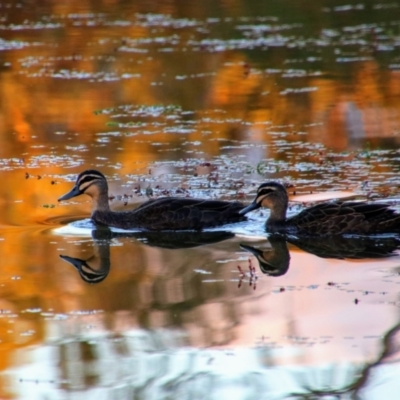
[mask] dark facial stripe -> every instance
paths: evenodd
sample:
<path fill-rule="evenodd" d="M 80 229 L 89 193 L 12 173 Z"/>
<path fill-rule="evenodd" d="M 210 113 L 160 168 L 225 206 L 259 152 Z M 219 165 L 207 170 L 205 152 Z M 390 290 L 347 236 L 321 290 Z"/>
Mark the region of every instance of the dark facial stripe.
<path fill-rule="evenodd" d="M 100 172 L 96 170 L 86 170 L 79 174 L 77 178 L 77 182 L 78 182 L 86 177 L 93 177 L 101 179 L 105 179 L 105 176 Z"/>
<path fill-rule="evenodd" d="M 97 175 L 84 175 L 78 180 L 78 184 L 80 185 L 85 183 L 95 181 L 93 180 L 98 180 L 103 179 L 103 178 Z"/>
<path fill-rule="evenodd" d="M 90 173 L 83 174 L 78 178 L 77 185 L 78 186 L 80 191 L 83 192 L 96 181 L 105 180 L 104 176 L 101 175 L 94 172 L 90 172 Z"/>
<path fill-rule="evenodd" d="M 271 193 L 277 190 L 275 189 L 277 188 L 271 187 L 264 187 L 259 190 L 258 195 L 266 195 Z"/>

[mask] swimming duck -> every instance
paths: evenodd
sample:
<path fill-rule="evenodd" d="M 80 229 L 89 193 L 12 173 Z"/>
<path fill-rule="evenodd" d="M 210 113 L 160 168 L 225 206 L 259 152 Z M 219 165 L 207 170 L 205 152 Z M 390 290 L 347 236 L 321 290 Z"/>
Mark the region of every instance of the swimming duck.
<path fill-rule="evenodd" d="M 97 224 L 124 229 L 137 229 L 157 231 L 164 230 L 200 230 L 225 224 L 238 222 L 247 219 L 238 212 L 245 206 L 241 203 L 216 200 L 200 199 L 173 197 L 165 197 L 147 201 L 132 211 L 112 212 L 109 205 L 107 180 L 103 174 L 96 170 L 86 170 L 78 175 L 76 182 L 71 191 L 60 197 L 58 201 L 67 200 L 82 194 L 88 194 L 92 199 L 92 210 L 91 219 Z"/>
<path fill-rule="evenodd" d="M 308 208 L 293 217 L 287 218 L 286 214 L 288 206 L 288 196 L 285 187 L 279 183 L 272 181 L 260 185 L 257 191 L 256 197 L 252 203 L 243 209 L 239 213 L 243 215 L 250 211 L 262 207 L 270 208 L 270 215 L 266 222 L 266 231 L 272 233 L 278 233 L 298 235 L 318 236 L 325 235 L 359 234 L 400 233 L 400 214 L 397 213 L 386 204 L 350 201 L 344 202 L 334 201 L 319 204 Z"/>

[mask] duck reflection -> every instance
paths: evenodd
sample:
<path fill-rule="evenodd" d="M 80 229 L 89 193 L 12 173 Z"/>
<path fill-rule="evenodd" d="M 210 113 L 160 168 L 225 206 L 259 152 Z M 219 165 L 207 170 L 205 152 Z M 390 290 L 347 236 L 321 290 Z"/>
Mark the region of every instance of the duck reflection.
<path fill-rule="evenodd" d="M 92 231 L 94 254 L 87 259 L 83 259 L 60 254 L 60 258 L 74 266 L 84 281 L 93 284 L 102 282 L 108 275 L 111 267 L 110 256 L 110 247 L 112 239 L 121 238 L 133 238 L 149 246 L 158 247 L 169 249 L 178 249 L 191 248 L 219 242 L 226 240 L 235 236 L 233 233 L 224 231 L 194 232 L 178 232 L 115 232 L 105 227 Z"/>
<path fill-rule="evenodd" d="M 278 277 L 286 274 L 289 268 L 291 259 L 288 244 L 294 245 L 304 251 L 322 258 L 349 259 L 378 258 L 390 257 L 397 254 L 396 250 L 400 247 L 400 237 L 345 237 L 341 236 L 316 238 L 296 237 L 275 234 L 268 237 L 269 248 L 260 248 L 245 244 L 240 244 L 241 248 L 255 256 L 258 262 L 260 271 L 264 274 L 273 277 Z M 234 233 L 224 231 L 196 232 L 115 232 L 105 228 L 93 230 L 92 235 L 94 246 L 94 254 L 87 259 L 76 258 L 65 255 L 60 255 L 61 258 L 74 266 L 84 281 L 92 284 L 101 282 L 108 276 L 110 269 L 110 246 L 113 239 L 120 238 L 133 238 L 148 246 L 158 247 L 168 249 L 181 249 L 197 247 L 223 241 L 235 237 Z"/>
<path fill-rule="evenodd" d="M 284 236 L 276 235 L 269 237 L 269 243 L 271 247 L 266 249 L 262 249 L 242 244 L 239 246 L 243 249 L 253 254 L 256 258 L 259 264 L 259 267 L 262 273 L 270 276 L 277 277 L 286 274 L 289 268 L 290 260 L 290 255 L 286 241 Z"/>
<path fill-rule="evenodd" d="M 111 264 L 110 259 L 110 245 L 112 237 L 108 229 L 101 229 L 97 231 L 92 231 L 92 237 L 94 241 L 93 250 L 94 248 L 94 254 L 86 260 L 80 258 L 72 257 L 65 255 L 60 255 L 60 258 L 74 266 L 84 281 L 90 283 L 100 283 L 108 276 Z"/>
<path fill-rule="evenodd" d="M 158 247 L 169 249 L 176 249 L 191 248 L 216 243 L 235 237 L 235 234 L 231 232 L 221 231 L 175 231 L 153 232 L 148 231 L 128 233 L 121 232 L 115 232 L 109 231 L 111 236 L 110 238 L 124 238 L 131 237 L 149 246 Z M 96 230 L 93 238 L 98 238 L 103 235 L 107 235 L 107 233 L 102 230 Z"/>
<path fill-rule="evenodd" d="M 304 251 L 315 255 L 322 258 L 346 259 L 382 258 L 397 255 L 396 251 L 400 246 L 400 238 L 396 237 L 346 237 L 340 236 L 336 237 L 308 238 L 287 237 L 283 235 L 272 235 L 267 239 L 271 247 L 264 249 L 242 244 L 239 246 L 243 249 L 253 254 L 258 261 L 261 272 L 264 274 L 275 277 L 281 276 L 287 273 L 290 263 L 290 255 L 287 244 L 288 243 L 292 244 Z"/>
<path fill-rule="evenodd" d="M 78 258 L 71 257 L 66 255 L 60 255 L 60 258 L 66 261 L 74 266 L 84 281 L 90 283 L 99 283 L 105 279 L 108 275 L 110 270 L 110 249 L 109 251 L 110 244 L 106 241 L 97 243 L 94 247 L 96 253 L 86 260 Z"/>
<path fill-rule="evenodd" d="M 302 250 L 322 258 L 349 259 L 378 258 L 383 258 L 396 255 L 396 251 L 400 246 L 400 238 L 395 236 L 378 236 L 374 237 L 368 236 L 334 236 L 330 237 L 323 237 L 319 238 L 303 237 L 299 238 L 295 237 L 286 237 L 288 242 L 296 246 Z"/>

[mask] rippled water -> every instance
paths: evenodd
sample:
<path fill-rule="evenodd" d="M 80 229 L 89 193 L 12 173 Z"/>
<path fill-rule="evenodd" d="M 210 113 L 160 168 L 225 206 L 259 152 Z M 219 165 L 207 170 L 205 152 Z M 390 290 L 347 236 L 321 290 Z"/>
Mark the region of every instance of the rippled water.
<path fill-rule="evenodd" d="M 287 183 L 293 215 L 318 196 L 348 196 L 387 202 L 399 210 L 400 126 L 400 22 L 397 2 L 346 2 L 345 4 L 253 1 L 174 1 L 89 4 L 85 2 L 33 4 L 0 1 L 0 179 L 0 253 L 3 257 L 0 279 L 0 398 L 14 399 L 116 398 L 120 399 L 217 398 L 244 399 L 340 398 L 392 399 L 399 390 L 398 353 L 400 257 L 393 238 L 366 239 L 352 238 L 334 243 L 320 239 L 305 243 L 273 241 L 262 230 L 268 211 L 255 211 L 246 222 L 198 233 L 150 233 L 92 230 L 89 199 L 82 196 L 59 204 L 56 200 L 70 189 L 78 173 L 87 168 L 98 168 L 108 177 L 112 209 L 131 209 L 149 197 L 169 196 L 217 198 L 250 202 L 261 182 L 273 178 Z"/>

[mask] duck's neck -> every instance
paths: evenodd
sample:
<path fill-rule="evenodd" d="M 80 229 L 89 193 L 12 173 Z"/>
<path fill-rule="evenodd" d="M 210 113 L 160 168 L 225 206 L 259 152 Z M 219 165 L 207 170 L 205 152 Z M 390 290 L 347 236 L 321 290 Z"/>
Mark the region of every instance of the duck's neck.
<path fill-rule="evenodd" d="M 267 230 L 271 232 L 280 232 L 284 226 L 286 222 L 286 213 L 288 205 L 288 201 L 283 201 L 278 204 L 274 204 L 270 209 L 270 215 L 266 223 Z"/>
<path fill-rule="evenodd" d="M 270 215 L 269 220 L 277 222 L 284 222 L 286 219 L 286 213 L 288 205 L 288 201 L 284 201 L 276 204 L 274 204 L 274 206 L 270 208 Z"/>
<path fill-rule="evenodd" d="M 92 197 L 92 214 L 96 211 L 110 211 L 109 203 L 108 194 L 107 192 L 100 192 Z"/>

